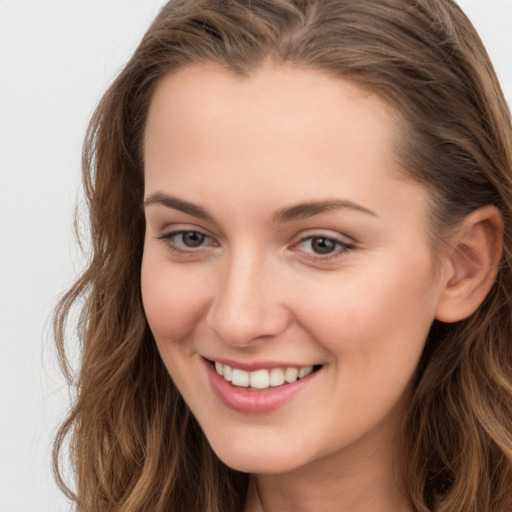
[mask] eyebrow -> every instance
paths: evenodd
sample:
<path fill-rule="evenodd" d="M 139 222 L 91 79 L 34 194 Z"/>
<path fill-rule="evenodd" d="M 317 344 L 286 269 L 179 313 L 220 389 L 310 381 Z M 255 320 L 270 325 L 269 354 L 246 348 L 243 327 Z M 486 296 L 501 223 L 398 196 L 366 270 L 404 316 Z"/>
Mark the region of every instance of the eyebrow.
<path fill-rule="evenodd" d="M 161 192 L 156 192 L 144 199 L 144 207 L 146 207 L 157 204 L 162 205 L 168 208 L 177 210 L 198 218 L 204 220 L 213 221 L 213 217 L 203 208 L 190 202 L 182 200 L 172 196 L 170 196 Z"/>
<path fill-rule="evenodd" d="M 290 222 L 298 220 L 302 220 L 330 211 L 349 209 L 372 216 L 378 217 L 376 213 L 354 202 L 340 199 L 326 200 L 301 203 L 279 210 L 273 216 L 273 222 L 278 224 Z M 202 220 L 214 221 L 214 217 L 203 208 L 195 204 L 160 192 L 156 192 L 148 196 L 144 201 L 144 207 L 146 207 L 157 204 L 186 213 Z"/>
<path fill-rule="evenodd" d="M 376 213 L 364 207 L 350 201 L 338 199 L 334 199 L 332 200 L 326 200 L 301 203 L 278 211 L 273 217 L 273 221 L 276 223 L 283 223 L 298 220 L 306 219 L 325 212 L 347 209 L 354 210 L 371 216 L 378 217 Z"/>

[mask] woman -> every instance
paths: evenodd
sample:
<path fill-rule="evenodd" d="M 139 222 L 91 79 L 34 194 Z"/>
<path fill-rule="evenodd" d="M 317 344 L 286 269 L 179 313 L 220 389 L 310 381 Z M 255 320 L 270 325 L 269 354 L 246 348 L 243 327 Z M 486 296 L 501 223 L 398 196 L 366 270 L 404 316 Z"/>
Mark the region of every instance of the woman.
<path fill-rule="evenodd" d="M 89 204 L 93 252 L 88 268 L 60 304 L 56 317 L 56 337 L 65 370 L 64 328 L 71 306 L 80 303 L 82 351 L 76 400 L 55 441 L 55 466 L 68 435 L 77 491 L 60 484 L 81 511 L 259 511 L 263 510 L 500 511 L 512 509 L 512 361 L 511 326 L 512 133 L 509 112 L 485 49 L 467 18 L 451 0 L 292 1 L 183 0 L 169 2 L 154 21 L 135 53 L 102 100 L 92 120 L 84 152 L 85 188 Z"/>

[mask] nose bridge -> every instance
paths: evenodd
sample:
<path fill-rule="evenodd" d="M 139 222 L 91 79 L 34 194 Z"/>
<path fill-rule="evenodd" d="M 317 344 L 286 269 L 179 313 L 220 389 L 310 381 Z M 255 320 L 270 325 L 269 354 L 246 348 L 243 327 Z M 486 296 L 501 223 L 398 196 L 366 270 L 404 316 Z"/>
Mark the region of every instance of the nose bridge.
<path fill-rule="evenodd" d="M 233 250 L 224 263 L 223 270 L 218 276 L 216 292 L 211 304 L 207 318 L 210 328 L 228 344 L 242 346 L 255 340 L 277 335 L 285 329 L 288 321 L 288 314 L 284 305 L 280 291 L 279 274 L 276 270 L 275 263 L 263 254 L 251 249 L 249 245 Z"/>

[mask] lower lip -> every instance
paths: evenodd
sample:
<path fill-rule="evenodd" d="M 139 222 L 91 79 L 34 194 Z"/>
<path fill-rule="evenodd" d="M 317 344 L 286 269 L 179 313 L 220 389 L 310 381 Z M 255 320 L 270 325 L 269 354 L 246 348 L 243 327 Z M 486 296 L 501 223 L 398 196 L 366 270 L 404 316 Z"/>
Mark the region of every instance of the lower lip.
<path fill-rule="evenodd" d="M 285 384 L 274 388 L 270 387 L 263 390 L 254 391 L 241 387 L 237 387 L 228 382 L 216 372 L 215 368 L 209 362 L 205 361 L 208 377 L 212 390 L 221 402 L 227 407 L 238 412 L 249 414 L 264 414 L 275 410 L 285 405 L 313 381 L 320 370 L 309 374 L 309 375 L 290 384 Z"/>

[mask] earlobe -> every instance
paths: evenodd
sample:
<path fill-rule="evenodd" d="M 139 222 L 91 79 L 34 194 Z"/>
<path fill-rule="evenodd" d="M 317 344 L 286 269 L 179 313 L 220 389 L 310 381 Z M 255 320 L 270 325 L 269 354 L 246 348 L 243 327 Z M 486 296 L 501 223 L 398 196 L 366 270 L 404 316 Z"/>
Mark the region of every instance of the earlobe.
<path fill-rule="evenodd" d="M 501 254 L 503 227 L 502 215 L 496 207 L 489 205 L 474 211 L 462 222 L 461 227 L 453 237 L 450 252 L 447 257 L 447 271 L 445 277 L 444 288 L 436 309 L 436 318 L 440 321 L 448 323 L 456 322 L 466 318 L 476 311 L 491 289 L 496 278 Z"/>

